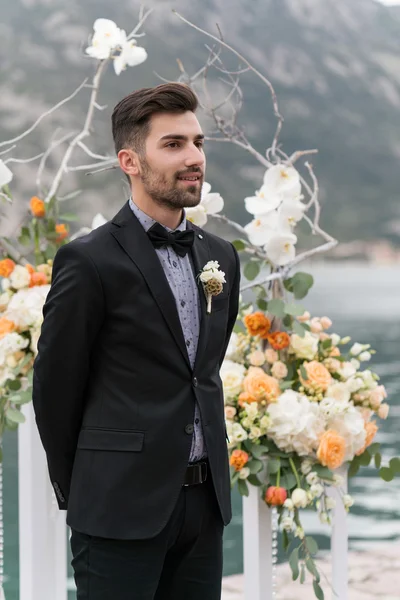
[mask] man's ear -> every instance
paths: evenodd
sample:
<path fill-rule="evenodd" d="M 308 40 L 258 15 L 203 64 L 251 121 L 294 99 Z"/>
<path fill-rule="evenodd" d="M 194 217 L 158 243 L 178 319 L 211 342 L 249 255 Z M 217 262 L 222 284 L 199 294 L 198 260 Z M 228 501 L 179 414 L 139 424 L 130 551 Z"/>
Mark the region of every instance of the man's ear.
<path fill-rule="evenodd" d="M 130 149 L 123 149 L 119 151 L 117 156 L 121 170 L 125 172 L 128 176 L 136 176 L 140 174 L 140 162 L 137 153 Z"/>

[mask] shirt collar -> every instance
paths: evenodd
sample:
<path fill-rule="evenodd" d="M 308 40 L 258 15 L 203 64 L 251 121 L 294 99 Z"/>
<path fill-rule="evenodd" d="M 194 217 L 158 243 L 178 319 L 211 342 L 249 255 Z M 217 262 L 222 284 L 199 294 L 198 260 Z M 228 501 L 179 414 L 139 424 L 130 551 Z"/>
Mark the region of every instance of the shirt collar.
<path fill-rule="evenodd" d="M 131 196 L 129 200 L 129 205 L 132 211 L 137 218 L 144 229 L 147 232 L 157 221 L 148 215 L 143 211 L 136 205 Z M 162 225 L 166 230 L 170 232 L 175 231 L 185 231 L 187 223 L 186 214 L 183 209 L 183 218 L 181 222 L 176 229 L 172 229 L 164 225 Z"/>

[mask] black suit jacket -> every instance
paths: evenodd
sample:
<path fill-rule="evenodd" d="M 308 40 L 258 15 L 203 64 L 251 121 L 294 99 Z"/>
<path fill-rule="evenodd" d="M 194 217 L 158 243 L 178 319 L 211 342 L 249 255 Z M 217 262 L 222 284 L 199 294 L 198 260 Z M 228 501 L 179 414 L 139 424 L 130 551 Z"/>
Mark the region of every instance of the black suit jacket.
<path fill-rule="evenodd" d="M 196 275 L 209 260 L 218 260 L 227 280 L 221 295 L 213 298 L 211 315 L 206 314 L 205 293 L 198 283 L 202 314 L 196 362 L 191 369 L 174 298 L 156 252 L 140 224 L 127 203 L 112 221 L 61 248 L 54 261 L 52 285 L 43 310 L 44 318 L 34 369 L 33 402 L 38 429 L 47 455 L 50 476 L 61 509 L 68 509 L 67 522 L 72 528 L 90 535 L 120 539 L 140 539 L 154 537 L 166 525 L 181 489 L 191 447 L 195 400 L 199 403 L 213 481 L 223 520 L 227 524 L 231 518 L 230 487 L 222 386 L 219 371 L 237 315 L 240 271 L 237 253 L 231 244 L 188 223 L 196 231 L 192 255 Z"/>

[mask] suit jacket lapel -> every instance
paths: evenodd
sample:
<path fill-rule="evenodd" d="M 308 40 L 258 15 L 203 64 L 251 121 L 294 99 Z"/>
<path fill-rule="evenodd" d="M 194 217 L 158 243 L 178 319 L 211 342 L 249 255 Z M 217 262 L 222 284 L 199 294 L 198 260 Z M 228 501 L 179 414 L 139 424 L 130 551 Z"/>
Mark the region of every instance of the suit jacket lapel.
<path fill-rule="evenodd" d="M 210 315 L 207 314 L 206 298 L 202 284 L 198 276 L 205 265 L 211 258 L 207 238 L 203 231 L 188 221 L 187 228 L 194 230 L 195 234 L 194 243 L 192 249 L 192 255 L 196 281 L 198 288 L 201 311 L 200 331 L 194 368 L 195 369 L 206 348 L 209 333 L 210 319 Z"/>
<path fill-rule="evenodd" d="M 164 271 L 154 248 L 146 233 L 127 203 L 112 221 L 115 226 L 115 230 L 111 232 L 119 244 L 141 272 L 179 348 L 190 369 L 190 363 L 178 314 L 174 297 Z"/>

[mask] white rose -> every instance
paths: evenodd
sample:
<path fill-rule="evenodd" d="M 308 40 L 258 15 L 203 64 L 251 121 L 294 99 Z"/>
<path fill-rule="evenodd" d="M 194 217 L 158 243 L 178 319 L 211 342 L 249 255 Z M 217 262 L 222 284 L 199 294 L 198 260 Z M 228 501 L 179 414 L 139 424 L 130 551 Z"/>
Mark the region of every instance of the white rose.
<path fill-rule="evenodd" d="M 208 261 L 204 267 L 204 270 L 218 270 L 220 267 L 220 265 L 218 261 Z"/>
<path fill-rule="evenodd" d="M 319 514 L 320 522 L 323 524 L 328 524 L 330 523 L 330 519 L 328 514 L 326 512 L 322 512 Z"/>
<path fill-rule="evenodd" d="M 356 374 L 356 370 L 354 366 L 351 362 L 345 362 L 341 364 L 341 367 L 339 373 L 344 379 L 348 379 Z"/>
<path fill-rule="evenodd" d="M 247 478 L 250 474 L 250 469 L 247 467 L 243 467 L 239 472 L 239 479 L 247 479 Z"/>
<path fill-rule="evenodd" d="M 315 356 L 318 350 L 318 346 L 319 342 L 318 336 L 314 335 L 307 331 L 304 337 L 300 337 L 300 336 L 296 334 L 292 334 L 289 352 L 295 354 L 298 358 L 302 358 L 308 360 L 312 360 Z"/>
<path fill-rule="evenodd" d="M 222 381 L 223 386 L 224 396 L 229 399 L 234 397 L 242 391 L 242 384 L 245 374 L 245 367 L 240 364 L 230 360 L 225 360 L 222 365 L 220 372 L 220 376 Z"/>
<path fill-rule="evenodd" d="M 203 271 L 200 275 L 200 279 L 203 283 L 207 283 L 209 281 L 214 278 L 214 273 L 211 271 Z"/>
<path fill-rule="evenodd" d="M 355 378 L 350 378 L 346 383 L 347 386 L 350 392 L 353 393 L 357 391 L 362 388 L 364 384 L 363 380 L 359 377 L 353 377 Z"/>
<path fill-rule="evenodd" d="M 20 265 L 16 265 L 13 271 L 10 276 L 10 281 L 11 287 L 18 290 L 24 288 L 28 287 L 30 282 L 30 274 L 26 268 Z"/>
<path fill-rule="evenodd" d="M 355 343 L 350 349 L 350 354 L 354 356 L 357 356 L 363 351 L 364 347 L 363 345 L 359 343 Z"/>
<path fill-rule="evenodd" d="M 360 366 L 360 361 L 355 358 L 352 358 L 350 362 L 351 364 L 357 372 L 359 370 L 361 365 Z"/>
<path fill-rule="evenodd" d="M 330 398 L 334 398 L 337 402 L 348 402 L 350 399 L 350 391 L 345 383 L 338 382 L 328 387 L 326 392 L 326 396 Z"/>
<path fill-rule="evenodd" d="M 258 415 L 258 404 L 255 402 L 250 403 L 252 404 L 246 404 L 246 411 L 248 418 L 252 420 L 253 421 Z"/>
<path fill-rule="evenodd" d="M 234 442 L 239 442 L 244 441 L 248 438 L 248 434 L 247 433 L 239 423 L 233 423 L 232 430 L 232 436 L 230 436 Z"/>
<path fill-rule="evenodd" d="M 339 344 L 341 337 L 337 334 L 334 333 L 330 336 L 332 343 L 333 346 L 337 346 Z"/>
<path fill-rule="evenodd" d="M 255 426 L 254 426 L 250 428 L 249 439 L 256 439 L 260 438 L 262 434 L 261 429 Z"/>
<path fill-rule="evenodd" d="M 306 477 L 307 484 L 308 483 L 311 487 L 311 485 L 319 483 L 319 478 L 316 472 L 314 471 L 310 472 L 309 473 Z"/>
<path fill-rule="evenodd" d="M 313 498 L 320 498 L 324 492 L 324 489 L 322 485 L 318 483 L 317 483 L 310 486 L 310 491 L 312 495 Z"/>
<path fill-rule="evenodd" d="M 304 490 L 300 488 L 296 488 L 292 493 L 291 498 L 293 505 L 297 508 L 305 508 L 308 504 L 308 499 L 307 494 Z"/>
<path fill-rule="evenodd" d="M 282 527 L 285 531 L 290 532 L 292 531 L 294 525 L 294 521 L 292 517 L 288 516 L 284 516 L 286 517 L 283 517 L 281 523 Z"/>
<path fill-rule="evenodd" d="M 311 472 L 313 465 L 313 463 L 308 459 L 306 459 L 302 461 L 300 469 L 302 473 L 302 474 L 307 475 Z"/>
<path fill-rule="evenodd" d="M 4 310 L 6 308 L 11 296 L 9 292 L 7 291 L 6 291 L 1 294 L 0 295 L 0 311 Z"/>
<path fill-rule="evenodd" d="M 362 362 L 371 360 L 371 353 L 367 351 L 360 353 L 359 358 L 360 362 L 361 360 Z"/>
<path fill-rule="evenodd" d="M 3 291 L 7 291 L 11 286 L 10 279 L 8 278 L 3 278 L 1 281 L 1 286 Z"/>
<path fill-rule="evenodd" d="M 217 280 L 218 282 L 222 283 L 226 283 L 225 274 L 223 271 L 215 271 L 213 274 L 213 278 Z"/>

